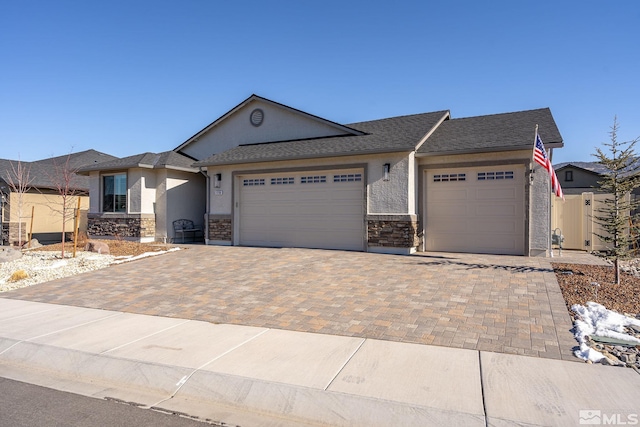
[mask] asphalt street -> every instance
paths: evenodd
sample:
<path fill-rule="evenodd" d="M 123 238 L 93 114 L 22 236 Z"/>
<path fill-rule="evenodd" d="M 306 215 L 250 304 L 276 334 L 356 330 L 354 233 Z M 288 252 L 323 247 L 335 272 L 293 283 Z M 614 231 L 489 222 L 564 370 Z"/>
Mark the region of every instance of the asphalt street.
<path fill-rule="evenodd" d="M 163 427 L 201 427 L 211 425 L 222 425 L 215 423 L 206 423 L 186 418 L 173 414 L 167 414 L 112 401 L 97 399 L 37 386 L 0 377 L 0 427 L 32 427 L 37 426 L 60 427 L 92 427 L 101 426 L 124 427 L 142 427 L 146 426 Z"/>

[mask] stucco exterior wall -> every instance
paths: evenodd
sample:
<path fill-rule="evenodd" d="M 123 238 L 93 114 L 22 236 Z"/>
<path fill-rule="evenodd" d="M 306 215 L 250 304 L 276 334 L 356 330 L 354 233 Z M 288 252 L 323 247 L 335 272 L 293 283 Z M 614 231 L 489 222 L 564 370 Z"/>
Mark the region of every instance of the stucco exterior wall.
<path fill-rule="evenodd" d="M 530 232 L 529 255 L 533 256 L 548 255 L 551 224 L 551 199 L 549 175 L 546 170 L 536 163 L 534 163 L 533 176 L 533 180 L 531 184 L 530 205 Z"/>
<path fill-rule="evenodd" d="M 45 242 L 60 241 L 61 237 L 56 234 L 61 233 L 63 221 L 62 210 L 62 196 L 55 194 L 27 193 L 22 195 L 22 214 L 19 213 L 19 195 L 12 192 L 9 196 L 9 203 L 4 215 L 4 221 L 10 223 L 16 223 L 20 220 L 26 228 L 22 231 L 26 235 L 31 228 L 35 238 Z M 65 223 L 65 232 L 73 233 L 74 221 L 74 212 L 77 207 L 77 197 L 70 197 L 67 202 L 67 219 Z M 87 211 L 89 207 L 89 196 L 80 196 L 81 204 L 79 230 L 82 232 L 86 231 L 87 223 Z M 32 210 L 33 212 L 33 224 L 32 221 Z"/>
<path fill-rule="evenodd" d="M 490 153 L 482 153 L 455 155 L 432 156 L 422 157 L 418 157 L 418 165 L 425 165 L 459 164 L 463 166 L 465 163 L 496 162 L 514 160 L 521 160 L 532 159 L 533 153 L 533 148 L 530 150 L 522 150 L 506 151 Z"/>
<path fill-rule="evenodd" d="M 155 214 L 156 223 L 155 227 L 156 237 L 158 241 L 165 241 L 165 238 L 170 239 L 170 228 L 167 224 L 167 195 L 166 191 L 167 179 L 167 169 L 161 169 L 156 171 L 156 184 L 157 182 L 156 191 Z"/>
<path fill-rule="evenodd" d="M 197 140 L 180 151 L 199 160 L 203 160 L 213 155 L 241 144 L 278 141 L 312 138 L 334 135 L 342 135 L 346 132 L 321 121 L 263 101 L 256 100 L 251 102 L 221 122 Z M 257 108 L 262 109 L 264 116 L 262 124 L 256 127 L 250 123 L 250 113 Z"/>
<path fill-rule="evenodd" d="M 155 177 L 156 171 L 153 169 L 135 168 L 137 169 L 129 169 L 127 176 L 127 212 L 135 214 L 139 213 L 150 214 L 154 213 L 154 209 L 156 198 L 156 179 Z"/>
<path fill-rule="evenodd" d="M 414 208 L 409 203 L 415 192 L 409 181 L 409 169 L 413 163 L 410 159 L 409 153 L 392 153 L 375 155 L 341 157 L 322 159 L 301 160 L 281 162 L 269 162 L 227 166 L 213 166 L 208 168 L 208 173 L 211 178 L 212 184 L 210 190 L 211 203 L 210 214 L 217 215 L 228 215 L 232 213 L 233 192 L 232 179 L 232 172 L 237 171 L 247 172 L 269 170 L 293 170 L 309 168 L 338 168 L 342 166 L 358 164 L 366 164 L 367 202 L 367 213 L 374 214 L 405 214 L 412 213 Z M 213 188 L 213 176 L 218 173 L 222 174 L 221 188 Z M 384 163 L 391 163 L 389 181 L 384 181 L 383 167 Z"/>
<path fill-rule="evenodd" d="M 99 213 L 101 208 L 100 205 L 101 189 L 100 176 L 100 172 L 96 171 L 94 172 L 90 172 L 89 178 L 89 188 L 90 198 L 89 213 Z"/>

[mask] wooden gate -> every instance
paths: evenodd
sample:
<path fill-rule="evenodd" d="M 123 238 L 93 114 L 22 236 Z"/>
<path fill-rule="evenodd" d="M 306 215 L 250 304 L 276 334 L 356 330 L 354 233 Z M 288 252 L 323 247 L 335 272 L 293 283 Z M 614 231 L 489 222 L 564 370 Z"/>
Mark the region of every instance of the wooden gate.
<path fill-rule="evenodd" d="M 595 194 L 591 192 L 586 192 L 578 195 L 565 195 L 565 202 L 555 197 L 552 201 L 552 231 L 559 227 L 564 237 L 563 248 L 590 251 L 600 251 L 605 250 L 608 248 L 596 234 L 604 234 L 602 227 L 594 221 L 593 217 L 594 211 L 603 205 L 603 200 L 612 195 L 608 194 Z"/>

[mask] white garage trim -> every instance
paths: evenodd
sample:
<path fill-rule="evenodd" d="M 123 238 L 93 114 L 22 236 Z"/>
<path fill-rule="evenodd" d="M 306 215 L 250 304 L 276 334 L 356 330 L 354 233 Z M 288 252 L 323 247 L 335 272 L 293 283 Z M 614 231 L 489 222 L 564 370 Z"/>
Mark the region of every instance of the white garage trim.
<path fill-rule="evenodd" d="M 277 247 L 296 247 L 353 250 L 364 250 L 365 240 L 365 190 L 366 186 L 364 168 L 351 169 L 303 170 L 261 173 L 249 172 L 237 174 L 235 179 L 236 191 L 234 239 L 234 245 Z"/>
<path fill-rule="evenodd" d="M 494 166 L 436 169 L 426 169 L 424 175 L 424 211 L 425 250 L 432 251 L 524 255 L 526 242 L 525 187 L 525 169 L 523 165 L 510 164 Z"/>

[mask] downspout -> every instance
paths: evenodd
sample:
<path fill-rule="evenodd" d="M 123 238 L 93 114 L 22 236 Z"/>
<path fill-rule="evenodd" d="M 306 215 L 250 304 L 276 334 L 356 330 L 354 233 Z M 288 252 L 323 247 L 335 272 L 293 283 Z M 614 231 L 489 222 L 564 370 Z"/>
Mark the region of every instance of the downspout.
<path fill-rule="evenodd" d="M 204 221 L 204 229 L 205 237 L 204 235 L 205 245 L 208 244 L 209 228 L 209 224 L 208 220 L 210 212 L 210 177 L 206 171 L 203 171 L 203 167 L 199 167 L 199 172 L 205 176 L 206 182 L 206 211 Z"/>

